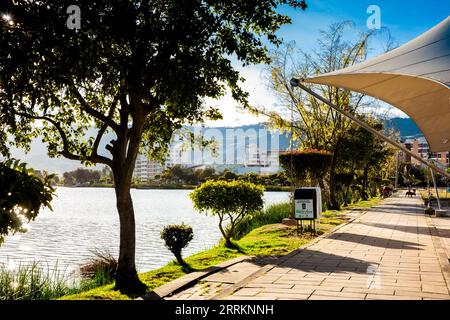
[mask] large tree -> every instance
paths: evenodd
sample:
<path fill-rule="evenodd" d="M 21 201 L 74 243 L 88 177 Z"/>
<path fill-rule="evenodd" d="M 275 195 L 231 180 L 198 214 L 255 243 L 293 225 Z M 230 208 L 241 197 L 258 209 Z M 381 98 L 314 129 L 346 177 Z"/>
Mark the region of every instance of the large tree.
<path fill-rule="evenodd" d="M 297 52 L 294 45 L 290 42 L 281 50 L 274 52 L 269 70 L 270 85 L 280 102 L 273 107 L 250 107 L 253 112 L 268 116 L 271 126 L 292 134 L 292 138 L 299 149 L 305 148 L 330 151 L 333 156 L 328 172 L 328 193 L 328 207 L 337 210 L 340 206 L 337 197 L 337 185 L 335 179 L 338 169 L 339 160 L 342 154 L 342 142 L 352 124 L 350 120 L 315 98 L 301 90 L 291 90 L 290 81 L 293 77 L 302 79 L 348 67 L 363 61 L 367 58 L 371 40 L 377 34 L 373 32 L 358 31 L 351 22 L 346 21 L 332 25 L 321 34 L 317 41 L 317 49 L 309 53 L 303 51 Z M 373 101 L 364 95 L 347 90 L 330 86 L 321 86 L 308 84 L 308 86 L 343 110 L 355 114 L 372 105 Z M 387 48 L 391 48 L 392 44 L 390 39 L 380 38 Z M 377 35 L 389 35 L 387 32 L 382 32 Z"/>
<path fill-rule="evenodd" d="M 204 97 L 217 98 L 228 88 L 237 102 L 247 106 L 247 95 L 239 86 L 240 76 L 231 63 L 231 58 L 245 65 L 269 62 L 268 53 L 265 43 L 280 44 L 275 34 L 280 26 L 290 22 L 290 18 L 278 12 L 279 7 L 284 5 L 305 9 L 306 3 L 296 0 L 256 0 L 236 1 L 214 0 L 27 0 L 20 1 L 2 0 L 0 11 L 9 13 L 0 29 L 0 121 L 2 128 L 0 134 L 1 150 L 6 154 L 8 134 L 14 137 L 14 144 L 27 149 L 31 139 L 40 135 L 47 144 L 49 156 L 61 156 L 87 164 L 106 164 L 113 171 L 117 205 L 120 221 L 120 250 L 115 287 L 124 291 L 145 289 L 138 278 L 135 266 L 135 220 L 130 190 L 135 161 L 140 149 L 153 158 L 162 157 L 173 132 L 184 124 L 219 117 L 217 109 L 204 107 Z M 114 133 L 116 138 L 106 144 L 106 151 L 98 150 L 106 131 Z M 76 11 L 67 10 L 74 3 L 81 9 L 80 29 L 69 29 L 76 26 Z M 94 126 L 98 134 L 90 136 L 87 129 Z"/>
<path fill-rule="evenodd" d="M 341 156 L 338 165 L 339 169 L 353 174 L 357 174 L 362 187 L 361 196 L 365 201 L 370 197 L 368 192 L 370 180 L 374 181 L 376 177 L 381 182 L 389 176 L 383 176 L 384 171 L 383 168 L 388 167 L 388 163 L 391 157 L 395 156 L 395 149 L 365 129 L 355 124 L 353 124 L 348 130 L 346 135 L 341 140 Z M 359 118 L 367 123 L 373 128 L 379 131 L 384 131 L 384 126 L 381 120 L 372 116 L 359 116 Z"/>

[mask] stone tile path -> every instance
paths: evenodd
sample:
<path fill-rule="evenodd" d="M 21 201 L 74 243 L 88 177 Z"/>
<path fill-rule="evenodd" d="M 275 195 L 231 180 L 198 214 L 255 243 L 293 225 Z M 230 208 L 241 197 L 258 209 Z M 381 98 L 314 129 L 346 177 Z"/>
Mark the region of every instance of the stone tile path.
<path fill-rule="evenodd" d="M 286 258 L 262 263 L 249 261 L 237 264 L 228 269 L 205 278 L 202 282 L 169 298 L 170 299 L 307 299 L 311 300 L 326 299 L 415 299 L 450 299 L 449 290 L 449 270 L 448 249 L 450 224 L 448 218 L 431 218 L 424 216 L 420 198 L 405 198 L 402 193 L 384 201 L 378 206 L 374 207 L 351 223 L 342 227 L 330 235 L 304 249 L 297 250 Z"/>

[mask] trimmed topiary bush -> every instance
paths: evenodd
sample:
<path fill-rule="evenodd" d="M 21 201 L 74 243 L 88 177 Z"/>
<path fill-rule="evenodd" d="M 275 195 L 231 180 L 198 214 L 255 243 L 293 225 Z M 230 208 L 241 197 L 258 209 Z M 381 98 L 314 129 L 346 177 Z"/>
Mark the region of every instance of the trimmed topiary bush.
<path fill-rule="evenodd" d="M 312 149 L 304 149 L 280 154 L 279 158 L 281 166 L 286 172 L 292 183 L 299 186 L 306 180 L 310 180 L 314 183 L 318 183 L 325 175 L 331 163 L 333 155 L 331 152 Z"/>
<path fill-rule="evenodd" d="M 189 226 L 184 224 L 178 225 L 169 225 L 165 226 L 161 232 L 161 237 L 165 242 L 166 247 L 173 253 L 178 263 L 183 266 L 187 266 L 186 262 L 182 258 L 182 249 L 186 247 L 193 238 L 193 228 Z"/>

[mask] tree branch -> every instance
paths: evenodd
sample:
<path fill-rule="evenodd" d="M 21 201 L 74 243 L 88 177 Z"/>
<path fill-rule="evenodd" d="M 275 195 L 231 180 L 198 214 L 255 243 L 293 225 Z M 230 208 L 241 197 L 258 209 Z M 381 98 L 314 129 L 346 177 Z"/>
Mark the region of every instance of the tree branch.
<path fill-rule="evenodd" d="M 119 126 L 115 123 L 113 119 L 109 117 L 102 114 L 102 113 L 95 109 L 90 106 L 89 105 L 78 90 L 76 89 L 75 85 L 71 84 L 70 89 L 80 103 L 83 110 L 90 115 L 106 124 L 110 127 L 115 131 L 117 132 L 119 130 Z"/>
<path fill-rule="evenodd" d="M 97 156 L 84 157 L 80 155 L 74 154 L 70 151 L 70 145 L 66 134 L 58 122 L 51 118 L 47 116 L 43 116 L 33 115 L 25 113 L 19 112 L 13 112 L 17 115 L 27 118 L 31 119 L 42 120 L 50 122 L 57 130 L 63 142 L 63 150 L 59 153 L 63 156 L 71 160 L 76 160 L 80 161 L 85 160 L 95 163 L 100 163 L 105 164 L 111 166 L 112 162 L 111 159 L 101 156 L 95 155 Z"/>
<path fill-rule="evenodd" d="M 102 127 L 100 129 L 94 142 L 93 148 L 91 156 L 98 156 L 98 148 L 101 140 L 108 126 L 108 124 L 104 123 Z M 108 113 L 108 118 L 112 120 L 114 113 L 116 109 L 119 98 L 119 94 L 117 94 L 114 100 L 111 105 L 110 109 Z"/>

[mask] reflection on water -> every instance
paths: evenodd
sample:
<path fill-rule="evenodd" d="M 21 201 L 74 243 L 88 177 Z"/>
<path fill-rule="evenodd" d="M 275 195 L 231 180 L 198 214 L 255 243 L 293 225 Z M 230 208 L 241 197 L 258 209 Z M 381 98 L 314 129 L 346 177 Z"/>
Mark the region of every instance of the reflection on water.
<path fill-rule="evenodd" d="M 57 192 L 57 196 L 52 203 L 54 211 L 43 210 L 35 221 L 30 223 L 27 228 L 28 232 L 8 237 L 5 242 L 0 248 L 0 263 L 4 263 L 9 267 L 32 261 L 41 261 L 50 266 L 58 265 L 58 269 L 63 269 L 68 271 L 75 270 L 79 264 L 84 262 L 93 256 L 91 249 L 109 250 L 113 255 L 118 256 L 119 238 L 119 221 L 115 206 L 114 190 L 109 188 L 66 188 L 60 187 Z M 189 190 L 136 190 L 132 189 L 136 220 L 136 261 L 139 272 L 150 270 L 164 265 L 173 259 L 172 255 L 164 246 L 163 240 L 160 239 L 160 232 L 165 225 L 184 222 L 194 228 L 194 238 L 187 248 L 183 252 L 185 256 L 207 249 L 215 245 L 220 240 L 221 236 L 217 226 L 217 219 L 197 212 L 193 209 L 191 201 L 188 197 Z M 281 202 L 288 200 L 288 192 L 266 192 L 265 197 L 265 205 Z"/>

